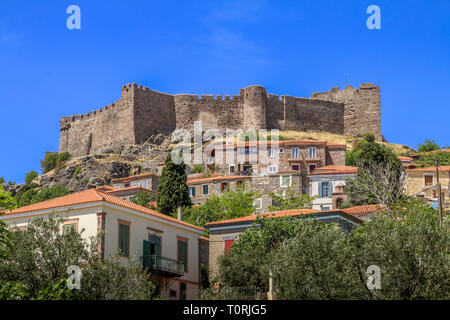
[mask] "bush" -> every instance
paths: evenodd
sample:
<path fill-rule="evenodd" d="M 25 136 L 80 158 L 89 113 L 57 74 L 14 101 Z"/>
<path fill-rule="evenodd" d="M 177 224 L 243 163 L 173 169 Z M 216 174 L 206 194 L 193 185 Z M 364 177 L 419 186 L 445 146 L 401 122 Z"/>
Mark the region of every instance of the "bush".
<path fill-rule="evenodd" d="M 193 170 L 192 168 L 191 173 L 199 173 L 203 172 L 203 166 L 198 164 L 196 165 L 194 165 Z"/>
<path fill-rule="evenodd" d="M 75 178 L 80 172 L 81 174 L 81 172 L 83 168 L 80 166 L 78 166 L 74 172 L 73 174 L 73 178 Z"/>
<path fill-rule="evenodd" d="M 54 185 L 48 188 L 43 188 L 39 191 L 31 188 L 22 194 L 19 201 L 19 206 L 21 207 L 40 202 L 56 198 L 67 195 L 69 192 L 67 188 L 61 185 Z"/>
<path fill-rule="evenodd" d="M 39 176 L 37 172 L 35 171 L 31 171 L 27 173 L 25 179 L 25 183 L 26 185 L 30 185 L 34 179 L 38 177 Z"/>
<path fill-rule="evenodd" d="M 41 166 L 43 173 L 46 173 L 56 168 L 61 168 L 64 164 L 65 162 L 71 158 L 71 155 L 67 152 L 65 152 L 60 154 L 56 153 L 47 153 L 45 157 L 41 162 Z"/>

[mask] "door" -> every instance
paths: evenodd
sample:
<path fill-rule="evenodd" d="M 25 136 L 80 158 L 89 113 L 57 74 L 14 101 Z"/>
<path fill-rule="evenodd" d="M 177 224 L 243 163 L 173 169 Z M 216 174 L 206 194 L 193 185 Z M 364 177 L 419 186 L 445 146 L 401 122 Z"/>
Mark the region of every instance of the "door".
<path fill-rule="evenodd" d="M 151 263 L 154 268 L 159 266 L 160 268 L 161 258 L 160 260 L 161 252 L 161 238 L 155 235 L 149 235 L 149 254 L 151 258 Z"/>

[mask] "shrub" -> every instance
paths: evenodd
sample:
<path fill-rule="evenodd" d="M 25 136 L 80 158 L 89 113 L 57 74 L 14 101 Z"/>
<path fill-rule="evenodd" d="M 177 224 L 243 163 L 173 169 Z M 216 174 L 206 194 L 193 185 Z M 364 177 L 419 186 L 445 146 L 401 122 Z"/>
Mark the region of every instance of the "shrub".
<path fill-rule="evenodd" d="M 30 185 L 34 179 L 38 177 L 39 176 L 37 172 L 35 171 L 31 171 L 27 173 L 25 179 L 25 183 L 26 185 Z"/>
<path fill-rule="evenodd" d="M 191 171 L 191 173 L 199 173 L 203 172 L 203 166 L 198 164 L 196 164 Z"/>
<path fill-rule="evenodd" d="M 71 158 L 71 155 L 67 152 L 65 152 L 60 154 L 56 153 L 47 153 L 45 157 L 41 162 L 41 166 L 43 173 L 46 173 L 56 168 L 58 169 L 62 167 L 63 167 L 64 163 Z"/>

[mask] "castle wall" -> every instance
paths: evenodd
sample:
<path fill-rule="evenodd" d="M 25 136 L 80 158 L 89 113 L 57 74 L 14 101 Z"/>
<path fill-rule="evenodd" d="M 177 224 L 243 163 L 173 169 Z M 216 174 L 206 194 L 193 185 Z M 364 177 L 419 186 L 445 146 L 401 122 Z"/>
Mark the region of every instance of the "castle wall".
<path fill-rule="evenodd" d="M 133 107 L 133 91 L 128 92 L 122 92 L 122 96 L 120 100 L 99 110 L 82 115 L 78 115 L 71 117 L 65 117 L 61 119 L 60 127 L 61 131 L 59 152 L 68 152 L 73 156 L 80 156 L 89 154 L 101 149 L 109 145 L 134 143 L 135 139 L 133 120 L 134 122 Z"/>
<path fill-rule="evenodd" d="M 228 96 L 223 97 L 218 95 L 215 99 L 213 95 L 202 95 L 200 98 L 196 95 L 181 95 L 175 95 L 174 99 L 175 103 L 176 117 L 176 128 L 179 129 L 194 130 L 194 121 L 202 120 L 202 129 L 205 130 L 213 128 L 224 129 L 228 128 L 233 129 L 237 129 L 242 128 L 243 122 L 243 110 L 241 106 L 241 96 L 235 96 L 232 97 Z"/>
<path fill-rule="evenodd" d="M 174 96 L 167 94 L 153 91 L 146 87 L 138 86 L 133 83 L 134 87 L 125 87 L 121 90 L 134 90 L 134 129 L 135 143 L 143 143 L 151 136 L 158 133 L 162 133 L 169 135 L 176 129 L 176 120 Z"/>
<path fill-rule="evenodd" d="M 376 86 L 372 83 L 362 83 L 359 89 L 348 86 L 343 90 L 341 90 L 337 87 L 327 92 L 319 93 L 312 93 L 311 98 L 331 101 L 340 102 L 345 104 L 344 119 L 344 134 L 350 136 L 361 136 L 367 133 L 374 133 L 377 140 L 382 140 L 381 129 L 381 116 L 380 87 Z"/>

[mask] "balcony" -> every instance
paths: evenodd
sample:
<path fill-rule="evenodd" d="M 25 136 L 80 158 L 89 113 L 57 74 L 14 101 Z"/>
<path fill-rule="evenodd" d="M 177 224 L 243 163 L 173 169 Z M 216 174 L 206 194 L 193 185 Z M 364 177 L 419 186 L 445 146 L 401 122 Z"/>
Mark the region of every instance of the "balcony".
<path fill-rule="evenodd" d="M 184 263 L 176 260 L 161 256 L 151 255 L 146 255 L 142 257 L 143 261 L 143 268 L 149 270 L 154 274 L 158 274 L 168 278 L 173 277 L 179 277 L 183 276 L 185 270 Z"/>

